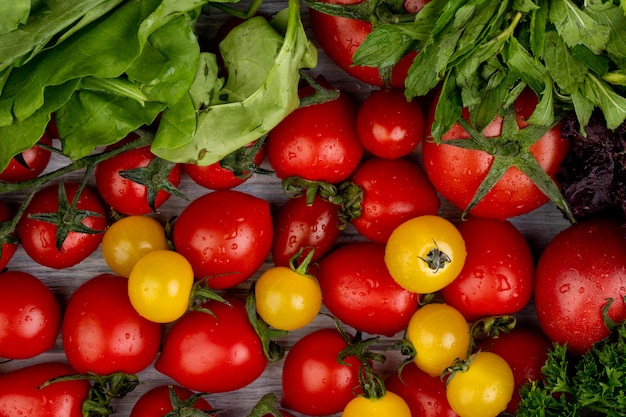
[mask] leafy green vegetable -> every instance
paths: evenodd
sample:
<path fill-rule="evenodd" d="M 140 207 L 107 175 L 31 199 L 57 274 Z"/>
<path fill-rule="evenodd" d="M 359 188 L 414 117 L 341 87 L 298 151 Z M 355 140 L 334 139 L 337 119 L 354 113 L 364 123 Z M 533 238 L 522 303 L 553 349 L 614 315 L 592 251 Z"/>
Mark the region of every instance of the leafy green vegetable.
<path fill-rule="evenodd" d="M 612 417 L 623 416 L 626 408 L 626 323 L 621 323 L 613 332 L 612 336 L 596 345 L 579 359 L 568 358 L 566 346 L 555 344 L 542 370 L 544 378 L 522 387 L 521 397 L 516 416 L 521 417 L 607 416 Z"/>
<path fill-rule="evenodd" d="M 259 138 L 266 133 L 299 105 L 298 91 L 299 73 L 300 68 L 313 68 L 317 62 L 316 51 L 306 36 L 300 17 L 300 7 L 297 0 L 289 0 L 289 8 L 281 13 L 288 13 L 286 30 L 283 38 L 263 17 L 254 17 L 234 28 L 219 45 L 229 76 L 223 86 L 216 88 L 213 77 L 205 79 L 206 85 L 196 85 L 189 91 L 212 91 L 210 95 L 192 105 L 191 96 L 164 112 L 152 148 L 153 153 L 167 160 L 205 165 L 212 164 L 239 148 Z M 215 63 L 204 62 L 208 73 L 216 72 Z M 184 121 L 182 129 L 180 120 Z"/>
<path fill-rule="evenodd" d="M 503 111 L 524 86 L 530 86 L 542 99 L 531 122 L 547 126 L 552 124 L 556 113 L 563 109 L 575 111 L 582 126 L 586 125 L 595 107 L 604 113 L 609 128 L 614 129 L 626 119 L 625 77 L 626 61 L 626 14 L 623 2 L 558 0 L 490 0 L 462 1 L 432 0 L 415 17 L 414 24 L 398 23 L 394 27 L 376 27 L 354 56 L 354 64 L 381 67 L 397 62 L 402 55 L 399 49 L 390 52 L 388 40 L 399 36 L 396 32 L 401 31 L 403 44 L 412 44 L 419 53 L 410 70 L 406 82 L 406 94 L 408 98 L 424 95 L 442 85 L 444 93 L 440 98 L 432 134 L 436 142 L 459 119 L 462 106 L 468 108 L 473 126 L 480 131 L 499 112 Z M 424 26 L 431 29 L 427 38 L 420 29 Z"/>

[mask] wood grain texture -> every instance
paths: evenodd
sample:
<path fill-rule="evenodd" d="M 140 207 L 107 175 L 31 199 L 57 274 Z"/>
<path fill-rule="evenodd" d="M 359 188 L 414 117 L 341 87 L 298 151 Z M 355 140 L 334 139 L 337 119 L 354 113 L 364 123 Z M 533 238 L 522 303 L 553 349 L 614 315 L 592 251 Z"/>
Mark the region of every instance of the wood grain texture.
<path fill-rule="evenodd" d="M 42 279 L 51 289 L 63 305 L 67 302 L 74 289 L 87 279 L 104 272 L 110 272 L 99 250 L 83 262 L 71 268 L 56 270 L 36 265 L 20 247 L 9 265 L 10 269 L 27 271 Z M 249 386 L 232 393 L 207 395 L 207 399 L 215 408 L 226 409 L 224 416 L 246 416 L 254 404 L 266 393 L 273 392 L 280 398 L 282 361 L 269 365 L 263 375 Z M 555 206 L 548 204 L 530 214 L 511 219 L 528 240 L 535 256 L 539 255 L 550 239 L 569 224 Z M 373 88 L 350 77 L 332 63 L 320 50 L 319 66 L 312 73 L 322 75 L 335 86 L 340 88 L 359 103 Z M 267 199 L 275 213 L 286 198 L 283 194 L 280 181 L 272 175 L 256 175 L 236 189 Z M 142 383 L 136 390 L 123 399 L 114 403 L 118 415 L 127 417 L 137 398 L 154 386 L 174 382 L 150 367 L 138 375 Z M 0 372 L 40 362 L 65 360 L 59 337 L 54 349 L 33 359 L 0 364 Z M 318 328 L 334 326 L 329 318 L 320 315 L 308 328 L 292 332 L 279 342 L 288 349 L 302 336 Z M 155 217 L 163 221 L 178 214 L 188 202 L 172 196 Z M 193 184 L 189 178 L 185 177 L 180 188 L 190 201 L 210 191 Z M 395 371 L 403 358 L 396 352 L 385 352 L 387 360 L 379 369 L 383 376 Z M 454 221 L 459 221 L 459 211 L 444 200 L 439 214 Z M 270 257 L 254 277 L 233 290 L 240 296 L 244 296 L 252 280 L 273 264 Z M 262 6 L 261 12 L 273 13 L 286 6 L 286 0 L 268 2 Z M 518 315 L 522 322 L 537 323 L 531 303 Z M 340 243 L 363 239 L 349 226 L 340 238 Z M 213 31 L 221 15 L 215 14 L 201 26 L 203 31 Z M 377 346 L 383 351 L 391 347 L 395 338 L 383 337 Z M 18 203 L 25 193 L 12 193 L 1 197 L 9 202 Z M 49 169 L 54 169 L 67 163 L 63 158 L 54 157 Z M 307 12 L 303 9 L 303 19 L 309 36 L 313 36 L 309 26 Z M 83 172 L 76 172 L 65 178 L 79 178 Z M 419 159 L 419 149 L 414 156 Z"/>

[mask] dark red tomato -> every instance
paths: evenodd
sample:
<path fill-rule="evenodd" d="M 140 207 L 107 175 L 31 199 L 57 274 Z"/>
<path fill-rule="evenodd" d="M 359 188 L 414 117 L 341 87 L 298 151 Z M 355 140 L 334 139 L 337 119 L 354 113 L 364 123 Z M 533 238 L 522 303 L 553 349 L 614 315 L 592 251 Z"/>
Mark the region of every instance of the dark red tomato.
<path fill-rule="evenodd" d="M 51 291 L 40 279 L 29 273 L 18 271 L 8 271 L 0 274 L 0 324 L 0 357 L 11 359 L 24 359 L 33 357 L 47 351 L 54 346 L 61 323 L 61 309 L 57 300 Z"/>
<path fill-rule="evenodd" d="M 351 182 L 361 187 L 363 191 L 362 211 L 360 217 L 353 219 L 352 223 L 358 232 L 363 236 L 375 242 L 385 243 L 395 228 L 408 219 L 424 215 L 436 215 L 440 206 L 440 201 L 435 189 L 422 169 L 418 164 L 402 158 L 392 160 L 376 157 L 363 161 L 351 177 Z"/>
<path fill-rule="evenodd" d="M 312 247 L 315 251 L 311 262 L 316 262 L 332 248 L 337 241 L 341 233 L 339 214 L 341 207 L 316 195 L 311 205 L 307 205 L 306 196 L 302 196 L 291 198 L 284 203 L 277 215 L 274 227 L 274 238 L 272 246 L 272 253 L 273 261 L 276 266 L 288 266 L 290 259 L 303 249 L 302 257 L 306 256 Z"/>
<path fill-rule="evenodd" d="M 424 141 L 422 147 L 425 170 L 435 187 L 441 195 L 462 210 L 466 209 L 489 171 L 494 157 L 484 151 L 464 149 L 459 147 L 446 144 L 446 140 L 470 138 L 464 129 L 457 122 L 442 138 L 442 143 L 438 145 L 431 141 Z M 510 167 L 503 176 L 486 195 L 469 213 L 478 217 L 503 219 L 527 213 L 543 205 L 550 199 L 540 191 L 530 178 L 516 167 Z M 530 147 L 531 153 L 550 177 L 554 177 L 569 147 L 567 140 L 561 137 L 559 124 L 546 133 Z M 536 106 L 537 98 L 531 90 L 525 90 L 515 103 L 518 127 L 523 128 L 528 126 L 526 119 L 530 117 Z M 501 136 L 502 120 L 499 116 L 483 130 L 483 134 L 488 138 Z M 426 126 L 432 126 L 433 110 Z M 463 115 L 467 119 L 469 114 L 464 110 Z"/>
<path fill-rule="evenodd" d="M 419 103 L 415 99 L 408 102 L 402 90 L 393 90 L 381 89 L 370 93 L 359 107 L 357 117 L 357 129 L 360 141 L 369 152 L 376 156 L 391 159 L 405 156 L 417 148 L 424 135 L 425 124 L 423 112 Z"/>
<path fill-rule="evenodd" d="M 299 339 L 285 357 L 282 373 L 282 405 L 291 410 L 310 416 L 325 416 L 341 412 L 349 401 L 354 398 L 355 392 L 360 385 L 358 375 L 360 367 L 360 362 L 356 357 L 350 356 L 345 359 L 345 364 L 338 363 L 338 354 L 349 345 L 336 328 L 325 328 L 316 330 Z"/>
<path fill-rule="evenodd" d="M 170 192 L 165 191 L 164 187 L 178 187 L 182 178 L 183 170 L 181 165 L 164 161 L 152 153 L 149 146 L 129 150 L 98 163 L 95 170 L 96 186 L 103 200 L 117 212 L 127 215 L 141 215 L 151 213 L 167 201 L 171 196 Z M 140 170 L 139 178 L 132 179 L 123 177 L 120 173 L 129 176 L 129 170 Z M 149 198 L 152 193 L 156 194 L 151 208 Z"/>
<path fill-rule="evenodd" d="M 250 161 L 242 160 L 233 160 L 235 170 L 222 165 L 222 160 L 206 166 L 201 166 L 193 164 L 182 164 L 185 173 L 197 184 L 208 189 L 214 190 L 225 189 L 231 189 L 240 185 L 247 181 L 253 175 L 255 167 L 259 167 L 265 158 L 265 148 L 263 147 L 253 156 L 241 156 L 244 158 L 251 159 Z M 253 172 L 245 169 L 252 165 Z M 242 171 L 239 175 L 234 172 L 239 169 Z M 240 152 L 239 150 L 234 152 Z"/>
<path fill-rule="evenodd" d="M 197 397 L 194 392 L 178 385 L 162 385 L 152 388 L 141 396 L 134 405 L 129 417 L 162 417 L 173 411 L 177 411 L 183 415 L 193 416 L 191 409 L 206 411 L 212 410 L 211 405 L 201 396 Z M 175 394 L 180 400 L 183 405 L 175 410 L 170 395 L 170 390 L 173 390 Z M 191 397 L 193 403 L 188 403 Z"/>
<path fill-rule="evenodd" d="M 459 310 L 468 321 L 474 321 L 479 318 L 491 315 L 513 314 L 525 307 L 532 297 L 534 282 L 534 262 L 530 248 L 524 236 L 513 224 L 506 220 L 484 219 L 471 217 L 457 225 L 467 249 L 467 256 L 462 270 L 455 280 L 440 291 L 445 302 Z"/>
<path fill-rule="evenodd" d="M 0 375 L 0 415 L 4 417 L 82 417 L 82 405 L 88 398 L 88 393 L 91 386 L 88 380 L 76 380 L 53 383 L 43 388 L 38 388 L 45 382 L 57 377 L 77 374 L 68 364 L 52 362 L 46 362 L 17 369 Z"/>
<path fill-rule="evenodd" d="M 372 29 L 372 23 L 361 20 L 333 16 L 309 9 L 309 13 L 312 29 L 316 39 L 323 50 L 337 65 L 353 77 L 373 85 L 384 86 L 377 68 L 353 65 L 353 56 Z M 392 86 L 396 88 L 403 88 L 405 79 L 416 54 L 412 52 L 403 58 L 395 65 L 392 75 Z M 424 3 L 428 1 L 408 1 L 407 6 L 407 12 L 415 13 L 421 9 L 418 3 Z M 327 3 L 336 4 L 355 4 L 362 2 L 359 0 L 328 0 Z"/>
<path fill-rule="evenodd" d="M 217 190 L 199 197 L 193 201 L 181 212 L 174 225 L 173 234 L 173 242 L 177 252 L 181 254 L 190 262 L 197 280 L 209 277 L 209 284 L 212 288 L 221 289 L 232 287 L 244 281 L 254 274 L 269 255 L 273 237 L 273 227 L 269 204 L 267 201 L 249 194 L 233 190 Z"/>
<path fill-rule="evenodd" d="M 483 341 L 478 344 L 479 349 L 492 352 L 501 356 L 510 366 L 513 372 L 515 388 L 512 398 L 507 407 L 508 412 L 515 416 L 520 399 L 519 389 L 525 384 L 531 381 L 538 381 L 542 376 L 541 369 L 548 357 L 548 352 L 552 346 L 552 342 L 539 329 L 531 327 L 516 327 L 510 333 L 502 334 L 497 338 L 489 339 Z"/>
<path fill-rule="evenodd" d="M 336 248 L 319 262 L 319 269 L 316 275 L 322 291 L 323 302 L 330 312 L 344 323 L 366 333 L 392 336 L 406 328 L 413 314 L 417 310 L 419 298 L 417 294 L 404 289 L 397 284 L 388 271 L 384 261 L 385 245 L 380 243 L 368 242 L 351 242 Z"/>
<path fill-rule="evenodd" d="M 348 178 L 360 162 L 364 149 L 358 138 L 356 126 L 356 111 L 354 103 L 342 92 L 337 99 L 298 108 L 291 113 L 269 132 L 266 145 L 267 158 L 276 175 L 282 179 L 292 176 L 300 177 L 308 180 L 338 183 Z M 314 90 L 310 87 L 304 87 L 301 92 L 301 96 L 309 96 Z"/>
<path fill-rule="evenodd" d="M 385 384 L 387 389 L 403 398 L 407 403 L 411 411 L 412 417 L 458 417 L 458 415 L 453 411 L 448 402 L 445 390 L 445 381 L 437 376 L 434 377 L 419 369 L 414 362 L 409 362 L 402 369 L 400 373 L 396 372 L 391 375 L 386 379 Z"/>
<path fill-rule="evenodd" d="M 156 358 L 161 340 L 161 328 L 159 324 L 151 322 L 139 315 L 133 308 L 128 295 L 128 282 L 127 278 L 111 274 L 100 274 L 86 281 L 75 290 L 66 307 L 62 324 L 62 340 L 65 353 L 70 364 L 80 373 L 92 372 L 101 375 L 106 375 L 116 372 L 135 374 L 145 369 Z"/>
<path fill-rule="evenodd" d="M 19 160 L 15 157 L 11 160 L 7 166 L 0 174 L 0 181 L 13 182 L 19 182 L 28 180 L 39 176 L 47 167 L 51 157 L 51 151 L 40 146 L 38 144 L 52 146 L 52 137 L 47 133 L 44 134 L 36 145 L 24 151 L 18 156 Z"/>
<path fill-rule="evenodd" d="M 162 351 L 155 364 L 156 370 L 164 374 L 183 386 L 194 391 L 215 393 L 233 391 L 248 385 L 258 378 L 266 368 L 268 361 L 264 354 L 261 341 L 249 321 L 244 302 L 238 299 L 226 298 L 230 305 L 217 301 L 210 301 L 202 305 L 216 316 L 200 311 L 191 311 L 174 324 L 165 337 Z"/>
<path fill-rule="evenodd" d="M 542 329 L 552 341 L 560 344 L 567 343 L 568 352 L 577 355 L 581 355 L 590 349 L 592 345 L 608 336 L 609 332 L 603 321 L 602 311 L 607 303 L 607 299 L 614 299 L 607 316 L 618 323 L 626 320 L 626 304 L 624 300 L 626 293 L 626 237 L 619 221 L 607 218 L 598 218 L 575 224 L 565 229 L 550 241 L 541 255 L 537 265 L 534 297 L 537 316 Z"/>
<path fill-rule="evenodd" d="M 0 240 L 2 252 L 0 256 L 0 271 L 4 270 L 4 269 L 8 264 L 17 250 L 18 244 L 13 242 L 14 236 L 11 234 Z M 13 218 L 14 214 L 12 208 L 6 203 L 0 200 L 0 223 L 4 222 L 9 221 Z"/>
<path fill-rule="evenodd" d="M 40 264 L 51 268 L 60 269 L 75 265 L 82 261 L 95 251 L 100 244 L 107 224 L 107 212 L 97 193 L 88 187 L 84 188 L 80 194 L 76 207 L 80 216 L 68 216 L 64 207 L 70 206 L 78 191 L 80 184 L 72 182 L 65 182 L 58 184 L 51 184 L 36 192 L 26 209 L 17 226 L 17 234 L 24 250 L 33 260 Z M 55 245 L 59 227 L 55 222 L 60 223 L 62 228 L 70 228 L 69 232 L 64 240 L 60 250 Z M 40 214 L 53 215 L 57 218 L 52 222 L 31 218 L 31 215 L 42 215 Z M 77 221 L 96 233 L 86 233 L 75 228 Z M 60 184 L 62 184 L 65 197 L 60 200 Z"/>

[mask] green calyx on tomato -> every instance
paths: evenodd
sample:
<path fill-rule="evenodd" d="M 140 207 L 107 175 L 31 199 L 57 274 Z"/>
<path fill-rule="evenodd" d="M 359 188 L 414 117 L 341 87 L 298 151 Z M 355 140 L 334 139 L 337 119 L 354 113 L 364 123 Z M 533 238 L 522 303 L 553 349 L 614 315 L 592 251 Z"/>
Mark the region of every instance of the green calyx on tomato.
<path fill-rule="evenodd" d="M 128 374 L 121 372 L 118 372 L 107 375 L 99 375 L 91 373 L 87 374 L 76 374 L 57 377 L 47 381 L 40 386 L 39 389 L 58 382 L 86 380 L 92 384 L 89 390 L 88 399 L 83 402 L 82 409 L 83 415 L 87 416 L 96 415 L 104 417 L 115 413 L 115 409 L 111 406 L 112 400 L 124 398 L 128 394 L 134 390 L 140 383 L 138 377 L 133 374 Z"/>
<path fill-rule="evenodd" d="M 511 105 L 503 114 L 502 128 L 499 136 L 488 138 L 463 117 L 456 120 L 469 135 L 470 139 L 454 139 L 446 140 L 445 144 L 451 145 L 470 150 L 484 151 L 493 157 L 489 170 L 473 197 L 463 212 L 463 217 L 482 200 L 511 167 L 516 167 L 530 179 L 571 221 L 575 222 L 573 215 L 557 185 L 541 166 L 531 151 L 531 146 L 538 142 L 540 138 L 556 126 L 558 121 L 546 126 L 542 125 L 529 125 L 523 128 L 519 127 L 514 109 Z"/>
<path fill-rule="evenodd" d="M 263 396 L 255 405 L 247 416 L 248 417 L 262 417 L 267 416 L 280 417 L 284 417 L 277 408 L 278 399 L 274 393 L 268 393 Z"/>

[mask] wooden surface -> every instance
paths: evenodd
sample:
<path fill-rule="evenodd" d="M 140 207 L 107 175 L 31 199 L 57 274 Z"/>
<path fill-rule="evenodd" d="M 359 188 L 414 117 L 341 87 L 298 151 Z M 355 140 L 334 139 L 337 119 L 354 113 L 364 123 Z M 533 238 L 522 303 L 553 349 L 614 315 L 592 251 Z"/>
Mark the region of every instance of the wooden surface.
<path fill-rule="evenodd" d="M 71 268 L 56 270 L 36 265 L 20 248 L 7 267 L 11 269 L 25 271 L 36 275 L 46 283 L 58 297 L 64 305 L 75 288 L 87 279 L 104 272 L 110 272 L 98 250 L 83 262 Z M 207 399 L 215 408 L 226 409 L 224 416 L 246 416 L 253 405 L 266 393 L 273 392 L 280 397 L 282 361 L 269 365 L 263 375 L 249 386 L 232 393 L 208 395 Z M 526 237 L 536 257 L 553 236 L 569 224 L 552 204 L 548 204 L 530 214 L 511 219 Z M 320 61 L 313 74 L 322 74 L 333 84 L 347 93 L 358 103 L 371 91 L 371 87 L 348 76 L 325 57 L 320 49 Z M 270 203 L 275 212 L 285 199 L 278 179 L 270 175 L 256 175 L 236 189 L 267 199 Z M 138 375 L 142 384 L 124 399 L 114 403 L 117 410 L 116 415 L 127 416 L 137 398 L 154 386 L 174 382 L 150 367 Z M 32 359 L 1 364 L 0 372 L 34 363 L 65 360 L 59 336 L 55 348 L 49 352 Z M 334 326 L 329 318 L 319 317 L 311 325 L 303 330 L 291 332 L 289 336 L 279 341 L 288 349 L 299 338 L 317 328 Z M 160 210 L 156 217 L 165 220 L 179 213 L 186 203 L 173 196 Z M 190 179 L 185 177 L 180 188 L 191 200 L 210 191 L 194 184 Z M 379 369 L 384 376 L 394 371 L 402 360 L 398 353 L 386 352 L 387 360 Z M 440 215 L 455 221 L 459 221 L 459 211 L 443 200 Z M 233 290 L 243 296 L 251 281 L 272 264 L 270 258 L 254 277 Z M 519 315 L 521 321 L 536 323 L 533 308 L 530 304 Z M 286 6 L 286 1 L 265 3 L 261 11 L 272 13 Z M 340 239 L 341 242 L 361 239 L 352 228 L 348 227 Z M 1 196 L 10 202 L 18 203 L 23 196 L 22 192 Z M 393 342 L 393 338 L 383 338 L 377 346 L 382 350 L 389 348 Z M 54 169 L 66 163 L 64 159 L 55 156 L 49 168 Z M 303 10 L 303 19 L 309 36 L 315 42 L 308 23 L 307 12 Z M 67 178 L 79 178 L 82 172 L 70 174 Z M 209 26 L 217 22 L 218 17 L 210 19 Z M 419 150 L 415 156 L 419 159 Z"/>

